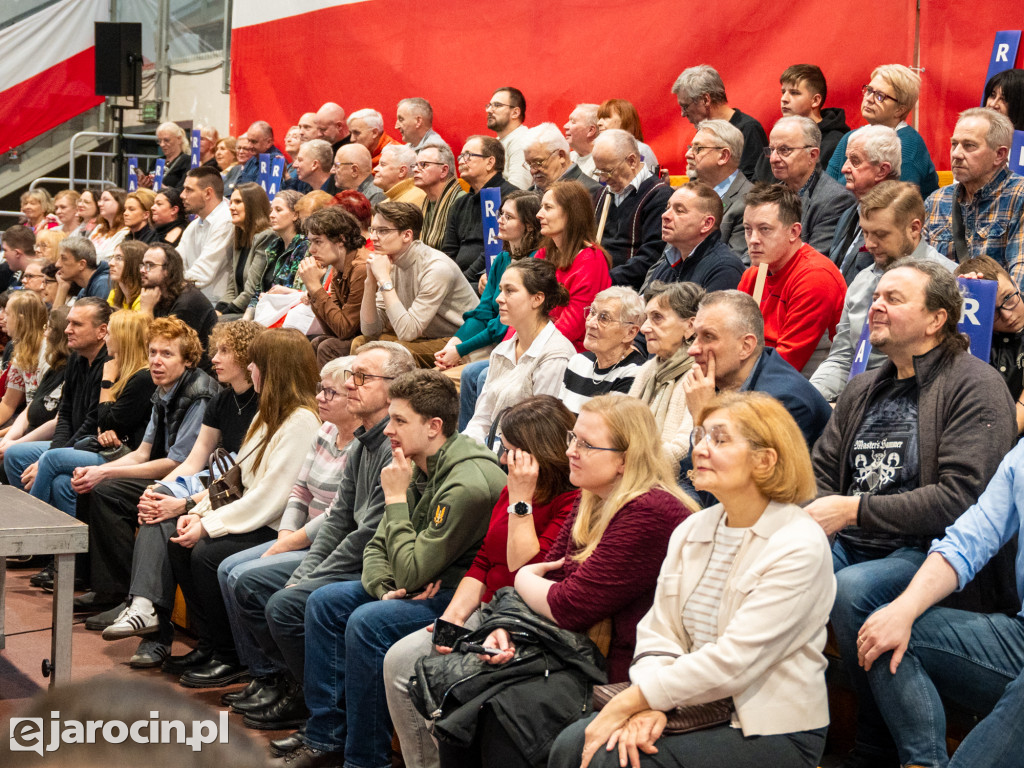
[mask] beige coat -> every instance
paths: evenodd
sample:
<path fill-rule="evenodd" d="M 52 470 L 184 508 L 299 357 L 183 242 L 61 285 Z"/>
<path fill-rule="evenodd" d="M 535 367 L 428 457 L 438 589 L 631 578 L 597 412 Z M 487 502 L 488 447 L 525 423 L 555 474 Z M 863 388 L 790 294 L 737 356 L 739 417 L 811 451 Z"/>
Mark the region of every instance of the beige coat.
<path fill-rule="evenodd" d="M 690 453 L 690 434 L 693 428 L 693 421 L 686 404 L 685 392 L 680 379 L 675 381 L 669 394 L 669 406 L 663 423 L 659 424 L 666 454 L 672 464 L 677 464 Z M 646 383 L 654 376 L 659 360 L 655 357 L 649 360 L 640 368 L 629 391 L 629 396 L 641 399 Z"/>

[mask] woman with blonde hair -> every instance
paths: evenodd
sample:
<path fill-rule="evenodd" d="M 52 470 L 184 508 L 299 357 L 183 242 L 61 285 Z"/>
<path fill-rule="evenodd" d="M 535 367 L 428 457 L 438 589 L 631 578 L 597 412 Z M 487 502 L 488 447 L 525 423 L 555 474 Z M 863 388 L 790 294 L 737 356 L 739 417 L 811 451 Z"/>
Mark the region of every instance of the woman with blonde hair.
<path fill-rule="evenodd" d="M 18 291 L 12 295 L 6 306 L 7 333 L 14 343 L 7 383 L 6 391 L 0 403 L 0 426 L 5 425 L 27 404 L 31 402 L 46 368 L 45 351 L 45 330 L 48 310 L 38 295 L 31 291 Z M 7 433 L 7 429 L 1 429 L 0 438 Z"/>
<path fill-rule="evenodd" d="M 59 244 L 68 236 L 65 231 L 59 228 L 41 230 L 36 236 L 35 249 L 35 253 L 38 258 L 45 259 L 47 263 L 55 264 L 59 257 Z"/>
<path fill-rule="evenodd" d="M 116 310 L 128 310 L 139 311 L 141 304 L 141 266 L 147 246 L 143 242 L 127 240 L 116 247 L 109 261 L 109 280 L 112 286 L 107 302 Z"/>
<path fill-rule="evenodd" d="M 636 641 L 636 624 L 652 605 L 658 573 L 672 533 L 696 507 L 684 498 L 674 480 L 674 470 L 665 457 L 649 408 L 623 395 L 604 395 L 586 402 L 567 437 L 570 483 L 581 489 L 579 507 L 567 518 L 544 563 L 522 566 L 514 579 L 515 589 L 525 605 L 560 628 L 582 633 L 608 620 L 607 672 L 610 682 L 626 681 Z M 537 745 L 545 743 L 584 711 L 586 700 L 574 701 L 562 712 L 551 706 L 522 713 L 521 721 L 530 720 L 526 729 L 507 732 L 494 713 L 506 696 L 514 697 L 515 685 L 495 692 L 478 717 L 477 733 L 487 733 L 487 739 L 478 738 L 467 748 L 440 741 L 441 767 L 492 765 L 499 755 L 503 765 L 513 768 L 538 764 Z M 480 657 L 492 665 L 506 665 L 516 657 L 516 645 L 506 630 L 497 628 L 482 642 L 485 648 L 496 649 L 495 655 Z M 589 686 L 584 686 L 585 698 L 589 698 Z"/>
<path fill-rule="evenodd" d="M 76 210 L 77 216 L 81 222 L 79 229 L 71 233 L 89 237 L 95 229 L 100 219 L 98 205 L 99 192 L 91 189 L 84 189 L 80 195 L 76 203 Z"/>
<path fill-rule="evenodd" d="M 49 192 L 42 188 L 36 188 L 24 192 L 20 198 L 20 209 L 25 219 L 23 223 L 32 229 L 35 235 L 48 229 L 60 227 L 60 223 L 54 214 L 54 204 Z"/>
<path fill-rule="evenodd" d="M 74 190 L 63 189 L 54 196 L 54 213 L 60 225 L 60 229 L 68 236 L 77 233 L 83 222 L 78 215 L 78 202 L 80 198 L 80 194 Z"/>
<path fill-rule="evenodd" d="M 124 209 L 127 193 L 121 188 L 110 188 L 102 191 L 97 202 L 97 206 L 99 213 L 96 226 L 89 236 L 95 247 L 98 261 L 107 261 L 115 248 L 129 235 L 129 228 L 125 225 L 124 214 Z"/>
<path fill-rule="evenodd" d="M 124 222 L 129 231 L 125 237 L 126 241 L 136 241 L 148 244 L 154 242 L 159 239 L 152 225 L 150 216 L 156 196 L 152 190 L 141 188 L 133 192 L 127 194 L 124 204 Z"/>
<path fill-rule="evenodd" d="M 224 181 L 224 194 L 229 197 L 233 191 L 243 167 L 238 158 L 236 148 L 236 138 L 228 136 L 222 139 L 215 144 L 214 156 Z"/>
<path fill-rule="evenodd" d="M 816 767 L 824 749 L 828 710 L 823 649 L 835 585 L 827 538 L 819 525 L 799 505 L 814 497 L 816 488 L 807 445 L 795 421 L 778 401 L 760 392 L 720 394 L 701 411 L 692 435 L 694 469 L 690 475 L 696 489 L 713 494 L 721 503 L 693 515 L 672 534 L 652 607 L 637 627 L 636 656 L 630 670 L 631 685 L 612 698 L 599 714 L 571 726 L 556 740 L 549 763 L 552 768 L 685 765 L 715 765 L 769 765 L 781 768 Z M 722 721 L 705 729 L 676 735 L 663 735 L 668 715 L 674 708 L 722 701 Z"/>

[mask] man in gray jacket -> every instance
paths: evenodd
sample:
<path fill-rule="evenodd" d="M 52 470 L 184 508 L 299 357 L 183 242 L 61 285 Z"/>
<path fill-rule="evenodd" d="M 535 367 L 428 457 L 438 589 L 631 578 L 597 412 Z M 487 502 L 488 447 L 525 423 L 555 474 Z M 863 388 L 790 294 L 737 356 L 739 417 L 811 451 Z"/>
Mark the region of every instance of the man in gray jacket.
<path fill-rule="evenodd" d="M 409 351 L 394 342 L 373 342 L 363 345 L 346 374 L 345 388 L 349 411 L 360 420 L 337 494 L 306 556 L 296 568 L 290 563 L 250 571 L 238 579 L 234 589 L 243 621 L 251 630 L 264 656 L 261 666 L 279 670 L 277 674 L 257 676 L 239 697 L 225 700 L 249 717 L 266 717 L 271 723 L 289 719 L 289 707 L 304 711 L 301 690 L 295 683 L 304 679 L 305 602 L 315 589 L 331 582 L 360 579 L 364 548 L 375 533 L 384 511 L 384 498 L 379 472 L 392 460 L 391 446 L 383 431 L 388 422 L 388 387 L 391 380 L 417 367 Z"/>
<path fill-rule="evenodd" d="M 880 367 L 854 378 L 839 397 L 833 416 L 815 447 L 812 458 L 820 496 L 805 508 L 835 540 L 832 551 L 838 591 L 832 612 L 840 653 L 859 693 L 861 702 L 854 758 L 864 765 L 898 765 L 891 739 L 871 698 L 867 679 L 857 665 L 856 632 L 874 607 L 890 601 L 901 593 L 925 558 L 928 545 L 975 502 L 1011 446 L 1016 434 L 1013 399 L 997 370 L 968 352 L 968 340 L 956 329 L 964 302 L 947 267 L 927 259 L 902 259 L 880 277 L 868 316 L 870 344 L 888 358 Z M 995 610 L 999 584 L 1013 578 L 997 562 L 987 577 L 975 579 L 973 593 L 959 593 L 959 606 L 972 610 Z"/>

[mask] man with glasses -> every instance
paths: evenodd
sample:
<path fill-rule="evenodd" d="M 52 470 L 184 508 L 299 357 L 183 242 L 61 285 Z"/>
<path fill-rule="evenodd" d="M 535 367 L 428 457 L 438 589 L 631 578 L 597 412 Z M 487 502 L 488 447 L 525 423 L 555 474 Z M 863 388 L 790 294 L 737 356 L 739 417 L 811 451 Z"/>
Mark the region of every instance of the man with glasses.
<path fill-rule="evenodd" d="M 186 270 L 185 276 L 212 302 L 217 302 L 226 290 L 230 276 L 234 230 L 227 202 L 223 197 L 224 183 L 219 172 L 207 167 L 201 166 L 188 172 L 181 194 L 185 212 L 196 216 L 189 224 L 182 235 L 178 245 Z"/>
<path fill-rule="evenodd" d="M 1003 380 L 993 368 L 968 352 L 968 339 L 956 330 L 964 305 L 954 278 L 945 266 L 927 259 L 903 259 L 891 266 L 879 280 L 868 316 L 870 343 L 888 358 L 881 367 L 852 379 L 838 399 L 832 418 L 811 454 L 819 497 L 805 508 L 834 540 L 832 551 L 838 589 L 830 617 L 841 656 L 858 693 L 859 713 L 853 765 L 899 765 L 890 733 L 873 702 L 867 678 L 858 665 L 857 633 L 872 610 L 898 597 L 926 557 L 929 545 L 977 501 L 1016 437 L 1013 402 Z M 1019 610 L 1011 553 L 1003 552 L 947 605 L 973 611 Z"/>
<path fill-rule="evenodd" d="M 524 153 L 524 166 L 532 176 L 533 184 L 529 190 L 543 193 L 552 184 L 557 181 L 578 181 L 586 188 L 595 204 L 601 192 L 601 185 L 582 172 L 579 166 L 572 161 L 569 143 L 554 123 L 547 122 L 529 129 L 526 135 L 526 145 Z"/>
<path fill-rule="evenodd" d="M 356 143 L 350 143 L 342 146 L 335 152 L 334 163 L 332 167 L 335 192 L 350 190 L 356 191 L 364 195 L 372 205 L 382 201 L 386 199 L 385 192 L 376 186 L 371 157 L 369 151 L 363 145 Z"/>
<path fill-rule="evenodd" d="M 770 144 L 764 151 L 775 179 L 800 196 L 802 204 L 802 240 L 823 255 L 828 255 L 837 223 L 845 211 L 857 201 L 850 191 L 823 172 L 818 163 L 822 133 L 817 125 L 811 118 L 792 116 L 779 119 L 771 131 Z"/>
<path fill-rule="evenodd" d="M 174 315 L 196 331 L 204 351 L 199 366 L 205 370 L 209 369 L 209 360 L 206 353 L 209 334 L 218 319 L 211 302 L 183 275 L 183 261 L 177 250 L 165 243 L 155 243 L 146 250 L 140 269 L 141 281 L 140 310 L 155 318 L 166 317 Z"/>
<path fill-rule="evenodd" d="M 506 196 L 517 189 L 501 175 L 506 166 L 505 150 L 501 142 L 491 136 L 469 136 L 457 158 L 462 179 L 470 185 L 470 193 L 453 203 L 443 243 L 440 249 L 455 262 L 469 281 L 475 285 L 484 269 L 484 234 L 480 195 L 483 188 L 498 188 L 501 194 L 494 213 L 498 212 Z"/>
<path fill-rule="evenodd" d="M 885 181 L 871 189 L 862 198 L 859 205 L 859 218 L 866 248 L 873 260 L 872 265 L 859 273 L 848 287 L 840 319 L 829 355 L 810 378 L 811 383 L 829 402 L 835 402 L 847 385 L 854 360 L 865 354 L 860 345 L 862 334 L 879 280 L 892 264 L 905 257 L 933 260 L 952 272 L 955 263 L 944 257 L 922 239 L 922 224 L 924 217 L 924 203 L 916 186 L 908 182 Z M 871 348 L 863 370 L 872 370 L 882 365 L 887 359 L 883 352 Z"/>
<path fill-rule="evenodd" d="M 711 187 L 699 181 L 690 181 L 673 193 L 661 218 L 662 238 L 666 245 L 664 254 L 655 264 L 647 275 L 642 293 L 652 281 L 696 283 L 709 292 L 736 288 L 744 271 L 743 262 L 722 240 L 719 228 L 723 213 L 722 201 Z"/>
<path fill-rule="evenodd" d="M 361 335 L 353 340 L 351 348 L 354 353 L 365 342 L 379 338 L 400 343 L 410 351 L 421 367 L 434 368 L 434 356 L 462 324 L 463 313 L 477 306 L 479 299 L 457 265 L 441 252 L 428 247 L 419 240 L 423 217 L 420 209 L 408 203 L 386 201 L 375 206 L 370 232 L 375 250 L 367 259 L 367 274 L 360 312 Z"/>
<path fill-rule="evenodd" d="M 639 290 L 648 272 L 664 251 L 665 245 L 662 239 L 661 217 L 672 194 L 672 188 L 664 181 L 653 175 L 642 160 L 636 139 L 626 131 L 619 129 L 607 129 L 594 142 L 595 177 L 606 184 L 596 206 L 598 218 L 603 217 L 606 206 L 608 212 L 601 244 L 612 257 L 611 279 L 614 285 L 625 285 Z"/>
<path fill-rule="evenodd" d="M 503 174 L 509 183 L 520 189 L 527 189 L 531 185 L 530 173 L 523 167 L 527 128 L 524 124 L 526 108 L 525 98 L 521 91 L 512 87 L 506 87 L 495 91 L 485 108 L 487 128 L 495 132 L 504 149 L 504 169 Z"/>
<path fill-rule="evenodd" d="M 109 281 L 109 265 L 105 262 L 98 262 L 95 247 L 91 241 L 82 236 L 72 236 L 60 242 L 58 248 L 58 277 L 78 290 L 76 298 L 91 296 L 106 300 L 110 294 Z"/>
<path fill-rule="evenodd" d="M 992 257 L 1009 272 L 1020 287 L 1024 285 L 1024 179 L 1006 167 L 1013 140 L 1013 125 L 1007 117 L 989 108 L 972 108 L 961 113 L 951 136 L 950 162 L 955 183 L 932 193 L 927 199 L 924 238 L 945 256 L 959 262 L 982 255 Z"/>
<path fill-rule="evenodd" d="M 48 262 L 44 259 L 33 259 L 28 262 L 22 274 L 21 282 L 23 289 L 35 292 L 46 304 L 46 288 L 47 280 L 43 269 Z"/>
<path fill-rule="evenodd" d="M 699 65 L 684 70 L 676 80 L 671 89 L 676 98 L 683 116 L 695 126 L 708 119 L 724 119 L 742 132 L 744 139 L 742 155 L 738 166 L 749 181 L 754 182 L 757 161 L 767 143 L 767 137 L 763 128 L 757 120 L 736 108 L 730 106 L 722 79 L 717 71 L 709 65 Z"/>
<path fill-rule="evenodd" d="M 416 152 L 406 145 L 394 143 L 383 147 L 374 175 L 374 184 L 383 191 L 389 200 L 409 203 L 421 208 L 426 196 L 424 191 L 415 186 L 412 167 L 416 162 Z"/>
<path fill-rule="evenodd" d="M 686 173 L 691 181 L 699 181 L 713 188 L 722 201 L 723 211 L 719 226 L 722 241 L 748 265 L 749 259 L 743 225 L 744 197 L 753 185 L 739 169 L 744 146 L 744 135 L 728 121 L 708 119 L 699 123 L 694 137 L 686 152 Z"/>
<path fill-rule="evenodd" d="M 456 175 L 456 160 L 449 146 L 441 142 L 432 142 L 421 145 L 416 154 L 416 163 L 412 166 L 414 183 L 417 188 L 423 190 L 425 197 L 422 207 L 424 218 L 421 241 L 432 248 L 441 249 L 448 223 L 454 203 L 466 195 Z"/>
<path fill-rule="evenodd" d="M 371 342 L 362 348 L 345 371 L 343 390 L 331 397 L 345 399 L 348 412 L 359 421 L 344 470 L 338 480 L 338 492 L 304 558 L 299 564 L 283 563 L 244 573 L 235 583 L 233 592 L 239 608 L 241 622 L 249 629 L 267 663 L 281 672 L 287 671 L 294 681 L 303 681 L 305 671 L 305 606 L 310 595 L 319 587 L 339 581 L 358 579 L 362 571 L 363 551 L 376 531 L 384 511 L 384 492 L 380 481 L 382 469 L 392 461 L 391 445 L 384 432 L 388 422 L 388 387 L 398 376 L 415 369 L 415 362 L 405 348 L 391 342 Z M 278 721 L 298 710 L 301 718 L 306 713 L 301 690 L 293 687 L 281 699 L 270 701 L 258 716 L 262 720 Z M 299 734 L 270 743 L 273 753 L 280 756 L 302 745 Z"/>

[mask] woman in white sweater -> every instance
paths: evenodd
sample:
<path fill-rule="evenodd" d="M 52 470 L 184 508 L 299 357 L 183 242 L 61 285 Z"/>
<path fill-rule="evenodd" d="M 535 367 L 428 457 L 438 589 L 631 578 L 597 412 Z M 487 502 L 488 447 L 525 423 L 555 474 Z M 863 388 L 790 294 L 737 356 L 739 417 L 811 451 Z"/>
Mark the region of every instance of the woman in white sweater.
<path fill-rule="evenodd" d="M 259 335 L 250 347 L 250 370 L 254 388 L 260 395 L 259 410 L 238 452 L 243 486 L 243 497 L 218 508 L 212 508 L 208 495 L 178 520 L 177 533 L 168 546 L 173 574 L 184 594 L 191 619 L 196 623 L 200 645 L 211 650 L 210 661 L 185 673 L 179 682 L 187 687 L 218 687 L 242 678 L 248 672 L 239 663 L 217 577 L 217 567 L 226 557 L 275 538 L 287 500 L 320 424 L 315 397 L 319 377 L 315 357 L 305 336 L 292 329 L 274 329 Z"/>
<path fill-rule="evenodd" d="M 641 367 L 628 394 L 641 399 L 651 409 L 661 433 L 667 456 L 672 463 L 677 463 L 688 454 L 692 418 L 686 405 L 686 396 L 682 382 L 683 376 L 693 365 L 693 358 L 688 354 L 689 340 L 692 336 L 698 305 L 706 292 L 699 286 L 688 282 L 669 284 L 655 282 L 646 292 L 646 318 L 640 329 L 646 340 L 647 351 L 654 356 Z"/>
<path fill-rule="evenodd" d="M 763 393 L 727 393 L 712 400 L 699 414 L 692 438 L 694 487 L 714 494 L 722 503 L 691 515 L 671 536 L 652 607 L 638 626 L 630 686 L 610 700 L 598 715 L 569 727 L 555 741 L 548 768 L 631 765 L 635 768 L 659 766 L 764 765 L 776 768 L 809 768 L 820 764 L 828 722 L 824 650 L 827 621 L 836 590 L 827 538 L 815 521 L 797 505 L 815 496 L 815 481 L 806 444 L 796 423 L 781 404 Z M 671 709 L 716 701 L 724 701 L 723 722 L 695 732 L 663 735 Z"/>
<path fill-rule="evenodd" d="M 552 309 L 569 304 L 568 290 L 558 282 L 555 265 L 547 260 L 527 258 L 511 263 L 502 276 L 496 301 L 501 322 L 515 331 L 511 337 L 497 345 L 490 355 L 488 372 L 472 417 L 464 432 L 484 444 L 494 420 L 501 411 L 534 395 L 548 394 L 553 396 L 558 393 L 568 361 L 575 353 L 575 347 L 555 326 L 549 317 Z"/>

